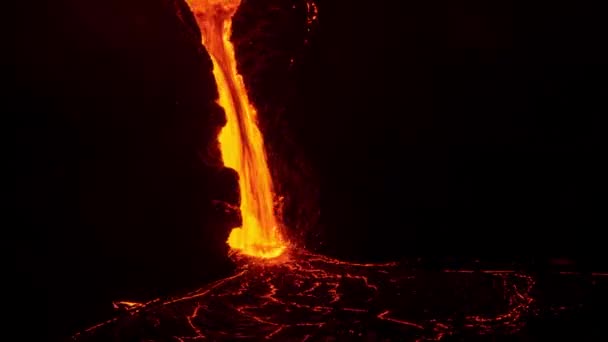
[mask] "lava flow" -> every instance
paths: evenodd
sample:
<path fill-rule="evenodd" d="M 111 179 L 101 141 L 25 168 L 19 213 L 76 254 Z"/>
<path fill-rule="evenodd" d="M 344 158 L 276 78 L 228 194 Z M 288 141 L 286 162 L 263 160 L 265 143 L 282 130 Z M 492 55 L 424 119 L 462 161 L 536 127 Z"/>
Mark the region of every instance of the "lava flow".
<path fill-rule="evenodd" d="M 227 123 L 219 135 L 220 147 L 225 166 L 232 168 L 238 172 L 241 203 L 242 226 L 232 230 L 228 240 L 229 246 L 247 255 L 265 258 L 272 258 L 281 255 L 288 245 L 282 236 L 279 224 L 274 211 L 274 198 L 272 181 L 265 154 L 263 138 L 257 124 L 256 110 L 249 101 L 242 77 L 238 74 L 234 48 L 230 40 L 232 17 L 240 5 L 240 0 L 187 0 L 201 30 L 203 43 L 210 55 L 213 62 L 213 71 L 219 94 L 219 103 L 226 113 Z"/>

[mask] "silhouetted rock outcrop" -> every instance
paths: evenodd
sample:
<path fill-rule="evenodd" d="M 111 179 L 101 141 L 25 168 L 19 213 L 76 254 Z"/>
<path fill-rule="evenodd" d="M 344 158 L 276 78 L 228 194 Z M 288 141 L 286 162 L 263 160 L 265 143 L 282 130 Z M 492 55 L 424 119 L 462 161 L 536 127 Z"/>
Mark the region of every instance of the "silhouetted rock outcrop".
<path fill-rule="evenodd" d="M 236 173 L 223 168 L 216 136 L 225 122 L 223 111 L 216 103 L 217 93 L 210 59 L 200 44 L 200 34 L 186 12 L 178 12 L 171 1 L 109 1 L 94 4 L 76 1 L 60 2 L 51 7 L 33 3 L 18 5 L 13 27 L 16 32 L 9 99 L 4 112 L 14 123 L 16 150 L 14 162 L 16 181 L 15 213 L 18 217 L 15 240 L 10 244 L 18 254 L 16 266 L 20 281 L 17 306 L 31 309 L 30 303 L 40 303 L 39 312 L 49 312 L 50 321 L 39 326 L 50 326 L 52 336 L 63 336 L 111 314 L 113 299 L 146 300 L 205 282 L 231 270 L 226 241 L 231 228 L 238 224 L 238 210 L 229 213 L 215 204 L 217 200 L 234 209 L 238 207 L 239 198 Z"/>

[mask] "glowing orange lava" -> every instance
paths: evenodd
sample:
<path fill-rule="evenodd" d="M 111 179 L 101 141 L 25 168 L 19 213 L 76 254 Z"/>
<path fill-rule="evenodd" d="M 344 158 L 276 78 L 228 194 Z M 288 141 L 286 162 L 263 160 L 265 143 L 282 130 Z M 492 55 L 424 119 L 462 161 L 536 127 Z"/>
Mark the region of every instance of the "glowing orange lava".
<path fill-rule="evenodd" d="M 224 109 L 227 119 L 227 124 L 222 130 L 219 137 L 220 146 L 225 166 L 235 169 L 238 173 L 241 198 L 242 227 L 233 229 L 228 240 L 229 246 L 247 255 L 266 258 L 273 258 L 282 254 L 287 245 L 281 234 L 279 224 L 274 212 L 274 199 L 272 181 L 267 163 L 262 135 L 258 127 L 256 110 L 249 101 L 242 77 L 238 74 L 234 48 L 230 40 L 232 17 L 240 5 L 240 0 L 187 0 L 201 30 L 203 43 L 213 60 L 213 72 L 219 92 L 219 103 Z"/>

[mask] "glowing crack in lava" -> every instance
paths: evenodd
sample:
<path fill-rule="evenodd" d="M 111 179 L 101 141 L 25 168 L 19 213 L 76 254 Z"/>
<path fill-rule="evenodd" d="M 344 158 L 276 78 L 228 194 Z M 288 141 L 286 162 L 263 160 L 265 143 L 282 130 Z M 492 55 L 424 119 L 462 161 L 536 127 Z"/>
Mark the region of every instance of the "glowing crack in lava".
<path fill-rule="evenodd" d="M 232 230 L 228 240 L 229 246 L 247 255 L 265 258 L 273 258 L 282 254 L 287 244 L 281 233 L 279 224 L 274 211 L 274 198 L 272 181 L 265 154 L 263 137 L 258 127 L 256 110 L 249 101 L 243 78 L 238 74 L 234 48 L 230 40 L 232 17 L 240 5 L 240 0 L 187 0 L 201 30 L 204 45 L 211 56 L 213 63 L 213 71 L 219 94 L 219 103 L 226 113 L 227 121 L 219 136 L 220 147 L 225 166 L 235 169 L 239 175 L 239 184 L 241 199 L 242 226 Z"/>
<path fill-rule="evenodd" d="M 301 250 L 291 248 L 278 259 L 251 262 L 246 258 L 237 258 L 240 267 L 234 275 L 217 281 L 184 296 L 155 300 L 138 306 L 128 301 L 114 304 L 126 308 L 122 315 L 92 327 L 74 336 L 73 340 L 90 342 L 105 341 L 231 341 L 236 339 L 286 341 L 438 341 L 447 336 L 464 333 L 467 337 L 515 334 L 524 326 L 535 302 L 531 294 L 536 281 L 529 276 L 511 271 L 431 271 L 417 270 L 398 263 L 374 264 L 361 264 L 345 262 Z"/>
<path fill-rule="evenodd" d="M 234 275 L 221 279 L 182 296 L 152 300 L 146 303 L 115 302 L 114 307 L 120 310 L 120 315 L 73 335 L 72 340 L 80 342 L 124 341 L 167 342 L 257 340 L 284 341 L 404 341 L 419 342 L 447 340 L 452 341 L 538 341 L 524 327 L 539 317 L 549 318 L 578 312 L 585 298 L 602 289 L 608 289 L 608 273 L 595 273 L 585 276 L 575 272 L 558 272 L 543 280 L 514 270 L 464 269 L 423 270 L 410 263 L 362 264 L 342 261 L 290 247 L 279 259 L 263 259 L 252 263 L 250 258 L 236 257 L 238 268 Z"/>

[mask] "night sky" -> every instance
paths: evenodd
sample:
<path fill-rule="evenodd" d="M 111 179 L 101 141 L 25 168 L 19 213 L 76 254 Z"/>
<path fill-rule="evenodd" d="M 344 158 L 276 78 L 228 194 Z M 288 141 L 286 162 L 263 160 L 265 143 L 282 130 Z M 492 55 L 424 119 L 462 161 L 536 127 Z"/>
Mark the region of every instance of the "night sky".
<path fill-rule="evenodd" d="M 253 50 L 240 59 L 252 99 L 258 106 L 277 186 L 287 200 L 286 217 L 291 235 L 308 248 L 345 259 L 382 260 L 421 256 L 437 258 L 452 256 L 526 262 L 566 256 L 596 268 L 608 265 L 601 238 L 606 223 L 603 205 L 605 175 L 602 116 L 607 113 L 608 77 L 605 8 L 583 3 L 529 3 L 474 1 L 427 2 L 319 0 L 319 19 L 307 36 L 300 12 L 280 16 L 292 2 L 268 1 L 285 7 L 276 15 L 265 15 L 265 1 L 247 0 L 243 12 L 263 17 L 265 25 L 256 26 L 254 16 L 234 20 L 243 48 L 236 53 L 245 55 L 248 40 Z M 234 174 L 217 166 L 212 136 L 223 121 L 212 101 L 215 93 L 210 64 L 190 26 L 170 12 L 172 1 L 116 0 L 93 3 L 63 0 L 48 4 L 29 1 L 15 6 L 6 25 L 10 36 L 5 43 L 3 110 L 11 136 L 9 210 L 5 225 L 11 270 L 16 270 L 11 291 L 19 323 L 36 304 L 34 323 L 41 335 L 65 336 L 107 314 L 113 299 L 144 299 L 192 287 L 231 272 L 223 242 L 233 218 L 219 213 L 212 200 L 234 202 Z M 277 53 L 262 52 L 268 45 Z M 285 62 L 295 56 L 294 66 Z"/>
<path fill-rule="evenodd" d="M 532 7 L 506 2 L 494 3 L 467 1 L 463 3 L 397 5 L 390 1 L 359 7 L 335 1 L 321 2 L 320 28 L 303 73 L 305 99 L 302 114 L 294 117 L 299 135 L 321 177 L 321 220 L 329 251 L 339 249 L 343 256 L 354 255 L 452 254 L 543 255 L 547 249 L 556 254 L 576 254 L 582 244 L 597 247 L 598 229 L 603 221 L 600 208 L 602 169 L 600 138 L 602 113 L 606 113 L 607 50 L 602 38 L 606 31 L 597 9 L 552 3 Z"/>

